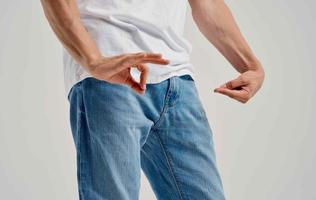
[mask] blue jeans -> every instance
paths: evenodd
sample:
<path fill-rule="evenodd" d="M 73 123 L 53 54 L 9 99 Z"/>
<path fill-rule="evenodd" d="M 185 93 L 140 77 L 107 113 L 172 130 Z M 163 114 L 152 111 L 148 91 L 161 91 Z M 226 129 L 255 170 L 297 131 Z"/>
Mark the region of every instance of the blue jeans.
<path fill-rule="evenodd" d="M 211 129 L 199 97 L 195 83 L 190 74 L 180 76 L 174 76 L 159 83 L 147 85 L 146 93 L 142 95 L 135 93 L 127 85 L 110 83 L 92 78 L 87 78 L 73 86 L 69 95 L 71 127 L 77 154 L 77 177 L 80 200 L 137 200 L 139 196 L 141 169 L 147 177 L 158 200 L 221 200 L 225 199 L 223 188 L 219 172 L 217 168 Z"/>

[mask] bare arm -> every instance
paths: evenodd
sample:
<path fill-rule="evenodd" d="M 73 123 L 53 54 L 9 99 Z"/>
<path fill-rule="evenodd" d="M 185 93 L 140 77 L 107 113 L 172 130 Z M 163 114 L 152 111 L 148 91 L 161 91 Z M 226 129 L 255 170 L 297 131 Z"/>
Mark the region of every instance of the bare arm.
<path fill-rule="evenodd" d="M 84 27 L 80 20 L 77 7 L 75 0 L 41 0 L 44 10 L 46 16 L 53 30 L 63 45 L 68 51 L 76 60 L 80 64 L 87 68 L 95 62 L 101 58 L 101 54 L 92 38 Z"/>
<path fill-rule="evenodd" d="M 97 79 L 104 80 L 114 83 L 120 83 L 128 85 L 137 92 L 144 93 L 148 71 L 148 67 L 144 63 L 152 63 L 164 65 L 169 64 L 168 60 L 162 58 L 162 54 L 141 52 L 137 53 L 119 55 L 111 57 L 105 57 L 102 55 L 95 42 L 90 35 L 81 22 L 76 0 L 41 0 L 45 15 L 49 23 L 59 40 L 76 61 Z M 132 66 L 141 71 L 140 83 L 137 83 L 130 74 L 130 70 Z"/>
<path fill-rule="evenodd" d="M 215 89 L 215 92 L 221 93 L 237 100 L 245 104 L 260 88 L 264 79 L 264 72 L 263 67 L 250 48 L 241 33 L 231 13 L 224 0 L 188 0 L 192 9 L 192 15 L 200 31 L 225 57 L 241 75 L 234 80 L 228 82 L 220 87 Z"/>

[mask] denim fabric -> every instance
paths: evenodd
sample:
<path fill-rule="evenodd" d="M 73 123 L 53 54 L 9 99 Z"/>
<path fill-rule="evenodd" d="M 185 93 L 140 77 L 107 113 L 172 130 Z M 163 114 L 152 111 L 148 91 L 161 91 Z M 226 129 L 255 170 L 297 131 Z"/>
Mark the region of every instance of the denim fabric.
<path fill-rule="evenodd" d="M 74 85 L 69 95 L 71 127 L 77 154 L 77 172 L 79 196 L 81 200 L 137 200 L 139 196 L 141 168 L 147 177 L 158 200 L 221 200 L 225 199 L 221 178 L 217 167 L 213 141 L 213 134 L 199 97 L 195 83 L 190 74 L 180 76 L 174 76 L 159 83 L 147 84 L 147 89 L 144 95 L 137 94 L 126 85 L 114 84 L 89 77 Z"/>

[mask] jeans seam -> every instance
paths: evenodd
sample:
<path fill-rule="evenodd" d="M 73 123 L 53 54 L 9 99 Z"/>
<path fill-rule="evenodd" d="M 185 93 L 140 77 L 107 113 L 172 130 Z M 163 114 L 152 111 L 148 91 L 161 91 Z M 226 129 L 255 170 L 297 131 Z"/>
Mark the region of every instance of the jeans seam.
<path fill-rule="evenodd" d="M 168 104 L 172 89 L 173 89 L 173 86 L 171 82 L 173 80 L 169 79 L 169 86 L 168 86 L 166 94 L 164 100 L 163 104 L 163 108 L 160 114 L 159 119 L 155 122 L 154 123 L 152 127 L 152 129 L 154 129 L 158 127 L 161 123 L 163 121 L 163 117 L 164 113 L 166 113 L 168 108 Z"/>
<path fill-rule="evenodd" d="M 175 97 L 173 98 L 175 99 L 172 104 L 168 106 L 168 108 L 172 108 L 176 106 L 178 101 L 179 101 L 179 100 L 181 93 L 180 85 L 179 84 L 181 83 L 177 82 L 179 83 L 174 83 L 174 86 L 175 84 L 174 91 L 175 89 L 177 93 Z M 174 81 L 176 81 L 175 79 Z"/>
<path fill-rule="evenodd" d="M 180 189 L 179 185 L 180 185 L 177 179 L 178 179 L 174 171 L 174 169 L 171 164 L 171 159 L 169 158 L 167 153 L 168 153 L 167 149 L 161 139 L 158 132 L 154 131 L 156 134 L 161 147 L 164 155 L 167 162 L 167 163 L 169 170 L 170 174 L 171 174 L 177 189 L 179 195 L 181 200 L 184 200 L 183 196 L 183 192 Z"/>
<path fill-rule="evenodd" d="M 83 183 L 82 176 L 82 166 L 81 149 L 81 140 L 82 118 L 83 113 L 82 110 L 83 99 L 82 88 L 82 84 L 80 84 L 79 87 L 81 92 L 80 95 L 80 103 L 79 107 L 80 107 L 78 126 L 78 161 L 78 175 L 79 193 L 79 198 L 83 200 L 84 200 L 84 197 L 82 187 Z"/>

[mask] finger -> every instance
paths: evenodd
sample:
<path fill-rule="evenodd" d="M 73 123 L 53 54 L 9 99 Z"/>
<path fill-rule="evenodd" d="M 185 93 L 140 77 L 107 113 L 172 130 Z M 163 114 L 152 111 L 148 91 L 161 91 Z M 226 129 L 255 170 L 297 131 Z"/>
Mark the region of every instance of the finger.
<path fill-rule="evenodd" d="M 134 63 L 143 62 L 141 63 L 148 62 L 154 62 L 158 64 L 168 64 L 169 62 L 169 60 L 162 58 L 162 54 L 154 53 L 138 53 L 128 59 L 131 59 L 130 62 L 136 64 Z"/>
<path fill-rule="evenodd" d="M 137 69 L 141 72 L 140 77 L 140 87 L 144 90 L 146 89 L 146 85 L 148 74 L 148 67 L 146 65 L 142 64 L 138 64 L 137 67 Z"/>
<path fill-rule="evenodd" d="M 138 64 L 150 63 L 164 65 L 169 64 L 169 60 L 164 59 L 160 58 L 156 58 L 141 57 L 143 56 L 135 58 L 134 56 L 126 56 L 121 60 L 121 64 L 119 66 L 116 70 L 116 71 L 120 71 Z"/>
<path fill-rule="evenodd" d="M 121 57 L 121 62 L 128 64 L 133 64 L 138 62 L 143 59 L 159 59 L 161 58 L 161 54 L 147 53 L 135 53 L 133 54 L 126 54 L 122 56 Z"/>
<path fill-rule="evenodd" d="M 143 52 L 139 52 L 141 53 L 127 54 L 126 53 L 125 58 L 137 60 L 142 59 L 153 59 L 158 58 L 156 59 L 162 58 L 162 54 L 156 53 L 151 53 Z"/>
<path fill-rule="evenodd" d="M 167 59 L 165 59 L 161 57 L 140 57 L 138 58 L 133 60 L 130 62 L 139 63 L 147 63 L 149 62 L 157 64 L 162 64 L 164 65 L 169 64 L 170 61 Z"/>
<path fill-rule="evenodd" d="M 162 57 L 162 54 L 160 53 L 144 52 L 141 52 L 137 53 L 133 54 L 133 55 L 141 57 L 154 57 L 158 58 Z"/>
<path fill-rule="evenodd" d="M 243 102 L 248 100 L 250 95 L 249 96 L 249 92 L 243 89 L 241 90 L 232 90 L 225 88 L 216 88 L 215 91 L 216 92 L 220 93 L 229 97 L 237 100 Z"/>
<path fill-rule="evenodd" d="M 142 60 L 138 63 L 144 63 L 142 64 L 149 63 L 162 65 L 166 65 L 170 63 L 170 61 L 165 59 L 145 59 L 147 60 Z"/>
<path fill-rule="evenodd" d="M 134 80 L 132 76 L 129 76 L 127 80 L 126 79 L 126 84 L 132 89 L 136 92 L 142 94 L 146 91 L 142 89 L 137 81 Z"/>
<path fill-rule="evenodd" d="M 246 83 L 246 82 L 242 76 L 239 76 L 239 77 L 233 80 L 229 81 L 226 83 L 220 86 L 222 88 L 234 89 L 245 85 Z"/>
<path fill-rule="evenodd" d="M 162 54 L 158 53 L 151 53 L 143 52 L 138 52 L 140 53 L 123 54 L 115 56 L 110 57 L 112 58 L 116 58 L 119 59 L 123 62 L 129 60 L 127 59 L 132 59 L 136 60 L 140 59 L 144 59 L 149 58 L 147 59 L 161 58 L 162 56 Z"/>

